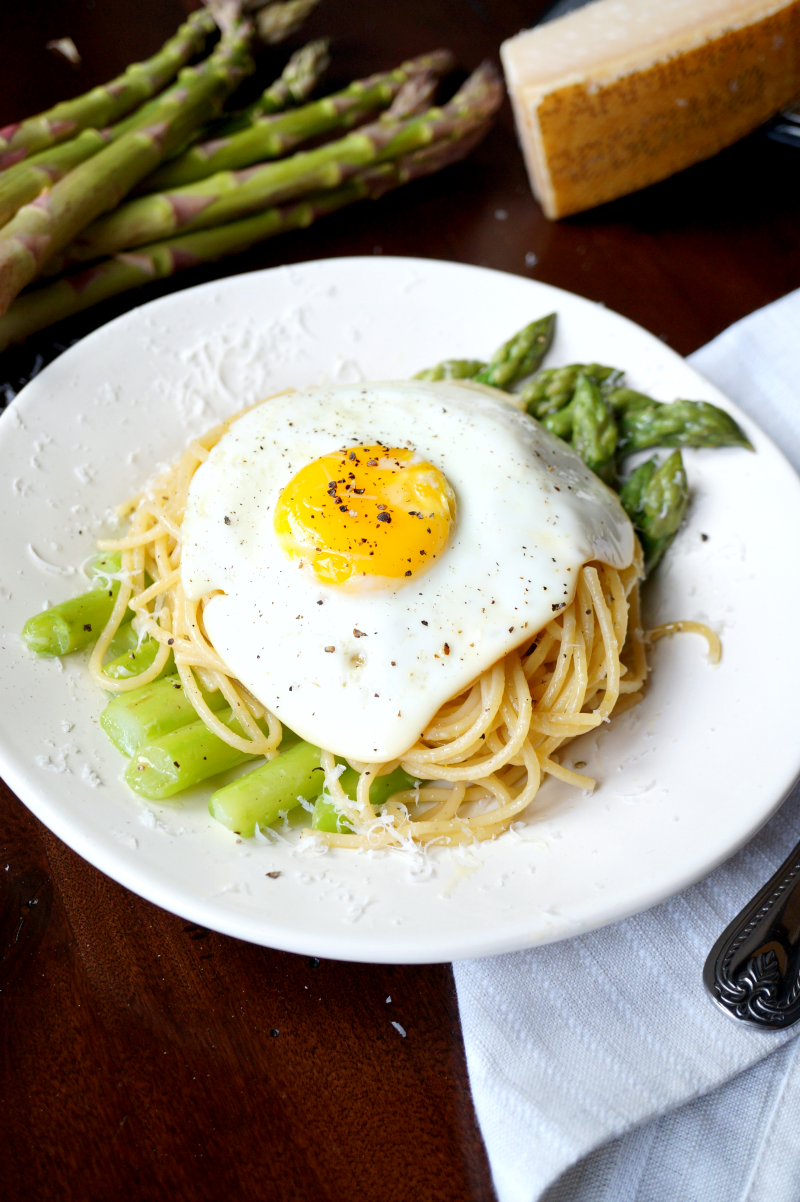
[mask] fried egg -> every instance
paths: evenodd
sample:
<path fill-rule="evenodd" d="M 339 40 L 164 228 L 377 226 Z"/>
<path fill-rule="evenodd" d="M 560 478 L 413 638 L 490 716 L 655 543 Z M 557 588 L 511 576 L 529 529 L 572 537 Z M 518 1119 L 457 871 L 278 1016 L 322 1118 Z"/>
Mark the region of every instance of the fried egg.
<path fill-rule="evenodd" d="M 633 529 L 615 494 L 590 472 L 574 452 L 494 390 L 469 388 L 458 382 L 414 381 L 313 388 L 267 401 L 242 417 L 227 432 L 193 476 L 183 524 L 181 578 L 189 599 L 205 598 L 204 630 L 228 668 L 257 698 L 302 738 L 349 759 L 382 763 L 399 757 L 412 746 L 440 707 L 516 646 L 524 645 L 573 599 L 579 567 L 595 558 L 619 569 L 630 565 L 634 551 Z"/>

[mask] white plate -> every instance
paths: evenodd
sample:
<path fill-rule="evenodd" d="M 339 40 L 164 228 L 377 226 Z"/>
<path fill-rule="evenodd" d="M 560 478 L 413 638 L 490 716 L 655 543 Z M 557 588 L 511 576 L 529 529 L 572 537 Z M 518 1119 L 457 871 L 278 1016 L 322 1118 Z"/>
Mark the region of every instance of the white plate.
<path fill-rule="evenodd" d="M 0 619 L 3 653 L 0 764 L 5 779 L 37 816 L 80 855 L 143 897 L 207 927 L 268 946 L 327 957 L 380 962 L 429 962 L 499 953 L 572 936 L 642 910 L 696 881 L 751 837 L 778 806 L 800 768 L 794 689 L 800 673 L 800 642 L 777 637 L 794 626 L 800 567 L 780 534 L 800 522 L 800 482 L 780 453 L 756 427 L 661 342 L 623 318 L 576 296 L 510 275 L 449 263 L 423 260 L 352 258 L 268 270 L 204 285 L 143 306 L 105 326 L 62 355 L 24 390 L 0 421 Z M 700 618 L 720 631 L 725 652 L 718 668 L 708 665 L 703 640 L 689 635 L 661 641 L 652 651 L 652 685 L 643 704 L 596 735 L 586 736 L 566 762 L 584 758 L 600 786 L 588 797 L 549 779 L 523 829 L 465 854 L 442 849 L 416 860 L 400 853 L 307 855 L 285 842 L 270 846 L 239 840 L 209 818 L 204 804 L 211 789 L 198 789 L 186 801 L 146 807 L 119 780 L 123 759 L 108 743 L 96 722 L 106 700 L 87 678 L 81 654 L 61 662 L 32 659 L 16 637 L 27 616 L 83 589 L 74 567 L 89 558 L 107 511 L 180 451 L 192 435 L 226 414 L 288 385 L 406 377 L 446 356 L 484 356 L 520 325 L 554 308 L 560 318 L 550 363 L 596 360 L 623 367 L 632 384 L 666 401 L 682 395 L 723 404 L 741 422 L 758 450 L 690 451 L 685 458 L 694 494 L 689 520 L 648 590 L 649 619 Z"/>

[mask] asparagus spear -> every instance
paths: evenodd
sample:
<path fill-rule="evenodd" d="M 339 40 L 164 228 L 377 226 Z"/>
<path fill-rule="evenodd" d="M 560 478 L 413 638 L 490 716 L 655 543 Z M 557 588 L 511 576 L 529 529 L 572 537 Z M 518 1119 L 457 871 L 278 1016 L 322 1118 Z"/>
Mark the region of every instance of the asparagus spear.
<path fill-rule="evenodd" d="M 141 745 L 130 761 L 122 777 L 133 791 L 152 800 L 165 799 L 193 786 L 210 777 L 258 757 L 230 746 L 207 728 L 204 722 L 197 720 Z M 230 707 L 219 710 L 216 716 L 238 736 L 245 737 L 245 733 Z M 258 723 L 266 733 L 266 722 Z"/>
<path fill-rule="evenodd" d="M 120 555 L 99 556 L 95 563 L 96 578 L 93 587 L 84 593 L 60 603 L 28 619 L 21 632 L 22 639 L 33 653 L 41 657 L 61 656 L 86 646 L 95 641 L 111 615 L 119 589 L 119 581 L 113 581 L 104 573 L 120 571 Z"/>
<path fill-rule="evenodd" d="M 183 144 L 189 133 L 216 112 L 251 64 L 246 52 L 253 38 L 250 24 L 241 24 L 223 38 L 212 56 L 197 68 L 187 68 L 182 75 L 182 86 L 172 99 L 172 116 L 163 115 L 157 124 L 127 133 L 69 174 L 29 205 L 24 206 L 0 232 L 0 314 L 4 313 L 18 292 L 33 279 L 44 262 L 68 244 L 90 221 L 118 203 L 124 195 L 174 148 Z"/>
<path fill-rule="evenodd" d="M 624 413 L 642 408 L 648 408 L 657 403 L 651 397 L 638 391 L 625 387 L 612 387 L 607 394 L 607 398 L 616 417 Z"/>
<path fill-rule="evenodd" d="M 306 101 L 330 65 L 329 38 L 311 40 L 292 55 L 278 80 L 266 89 L 252 107 L 253 116 L 269 115 L 280 112 L 293 105 L 299 105 Z"/>
<path fill-rule="evenodd" d="M 227 137 L 248 127 L 259 117 L 275 114 L 305 102 L 329 66 L 329 39 L 322 38 L 310 42 L 292 55 L 279 78 L 265 89 L 259 98 L 246 108 L 223 117 L 210 125 L 204 133 L 203 141 Z"/>
<path fill-rule="evenodd" d="M 235 172 L 225 172 L 167 194 L 155 194 L 132 200 L 91 224 L 64 253 L 65 266 L 167 238 L 177 230 L 194 230 L 221 225 L 309 192 L 335 187 L 370 163 L 395 159 L 435 142 L 458 139 L 483 120 L 497 107 L 501 84 L 491 68 L 478 69 L 448 104 L 404 121 L 386 117 L 340 139 L 308 152 L 301 152 L 279 162 Z M 513 362 L 519 366 L 530 359 L 531 354 L 542 352 L 547 336 L 539 322 L 516 337 Z M 417 102 L 416 88 L 409 97 L 403 88 L 396 99 L 404 108 Z M 507 379 L 512 372 L 510 353 L 501 369 Z"/>
<path fill-rule="evenodd" d="M 155 56 L 145 62 L 133 64 L 118 78 L 38 115 L 0 129 L 0 170 L 11 166 L 36 151 L 72 137 L 79 130 L 90 127 L 101 128 L 117 120 L 162 89 L 184 64 L 205 45 L 206 36 L 216 28 L 213 18 L 207 10 L 201 9 L 191 15 Z"/>
<path fill-rule="evenodd" d="M 489 128 L 488 120 L 468 134 L 452 142 L 436 143 L 395 163 L 383 164 L 364 170 L 340 188 L 316 194 L 289 206 L 269 209 L 258 215 L 212 229 L 186 234 L 119 255 L 20 296 L 0 321 L 0 350 L 52 324 L 118 294 L 194 266 L 246 251 L 261 241 L 287 231 L 308 226 L 320 217 L 363 199 L 377 199 L 394 188 L 441 169 L 467 155 Z"/>
<path fill-rule="evenodd" d="M 279 115 L 260 118 L 247 129 L 234 135 L 195 146 L 152 174 L 137 191 L 144 192 L 161 191 L 192 183 L 223 170 L 236 170 L 264 160 L 285 155 L 300 143 L 324 133 L 353 126 L 368 113 L 384 108 L 393 100 L 404 83 L 414 75 L 430 72 L 438 76 L 446 74 L 453 67 L 453 58 L 449 51 L 441 50 L 409 61 L 394 70 L 354 82 L 340 92 Z"/>
<path fill-rule="evenodd" d="M 431 368 L 418 373 L 414 378 L 434 381 L 444 379 L 473 379 L 509 391 L 516 383 L 536 370 L 550 346 L 555 328 L 556 315 L 552 314 L 525 327 L 499 348 L 487 364 L 476 360 L 445 360 Z"/>
<path fill-rule="evenodd" d="M 115 747 L 127 756 L 132 756 L 144 745 L 182 727 L 198 722 L 197 714 L 184 692 L 180 679 L 174 671 L 154 682 L 132 691 L 116 695 L 105 708 L 100 717 L 100 725 Z M 212 712 L 218 712 L 227 706 L 223 694 L 218 690 L 214 692 L 203 691 L 204 698 Z M 156 640 L 150 641 L 157 646 Z"/>
<path fill-rule="evenodd" d="M 244 837 L 252 837 L 256 823 L 260 826 L 272 825 L 283 814 L 296 807 L 302 799 L 311 802 L 321 793 L 324 783 L 324 773 L 320 763 L 320 748 L 301 740 L 288 750 L 212 794 L 208 804 L 211 815 L 229 829 Z"/>
<path fill-rule="evenodd" d="M 451 379 L 471 379 L 487 365 L 483 361 L 473 360 L 450 360 L 443 361 L 431 368 L 417 373 L 413 378 L 418 380 L 435 381 Z"/>
<path fill-rule="evenodd" d="M 752 450 L 752 445 L 730 415 L 710 403 L 679 399 L 670 404 L 662 404 L 651 400 L 648 406 L 640 402 L 628 405 L 620 414 L 620 449 L 624 454 L 654 446 L 673 447 L 706 447 L 739 446 Z"/>
<path fill-rule="evenodd" d="M 620 500 L 638 531 L 645 555 L 645 571 L 648 576 L 656 566 L 674 537 L 685 515 L 689 500 L 689 488 L 681 453 L 678 449 L 659 466 L 655 457 L 639 466 L 627 480 L 620 491 Z"/>
<path fill-rule="evenodd" d="M 339 833 L 352 831 L 352 827 L 342 815 L 333 802 L 323 793 L 316 800 L 313 811 L 311 825 L 312 829 Z M 415 781 L 401 768 L 397 768 L 392 773 L 375 778 L 370 789 L 370 802 L 375 806 L 382 805 L 395 793 L 413 788 Z M 355 802 L 358 782 L 358 773 L 348 767 L 339 779 L 345 794 Z"/>
<path fill-rule="evenodd" d="M 579 374 L 574 396 L 570 405 L 572 424 L 572 446 L 591 470 L 607 483 L 612 483 L 615 475 L 615 455 L 618 437 L 617 427 L 609 408 L 602 396 L 599 386 L 587 375 Z"/>
<path fill-rule="evenodd" d="M 120 650 L 114 640 L 109 650 L 113 658 L 103 666 L 104 674 L 113 679 L 126 679 L 141 674 L 151 666 L 157 654 L 159 647 L 158 641 L 149 637 L 143 640 L 139 647 L 138 639 L 135 635 L 132 644 Z M 174 658 L 171 652 L 157 679 L 160 679 L 175 672 Z M 132 693 L 125 693 L 125 698 L 130 697 Z M 130 624 L 123 628 L 130 630 Z"/>
<path fill-rule="evenodd" d="M 285 2 L 269 4 L 257 11 L 256 20 L 259 37 L 263 42 L 274 45 L 286 40 L 298 30 L 319 2 L 319 0 L 285 0 Z"/>
<path fill-rule="evenodd" d="M 533 378 L 520 392 L 520 397 L 524 400 L 528 413 L 540 420 L 566 406 L 573 397 L 578 377 L 581 373 L 602 384 L 613 377 L 618 378 L 620 374 L 615 369 L 601 365 L 593 364 L 574 364 L 561 367 L 544 369 L 538 372 Z"/>
<path fill-rule="evenodd" d="M 500 347 L 491 358 L 487 366 L 476 374 L 475 380 L 508 391 L 518 382 L 537 370 L 551 344 L 555 329 L 556 317 L 553 313 L 526 326 Z"/>

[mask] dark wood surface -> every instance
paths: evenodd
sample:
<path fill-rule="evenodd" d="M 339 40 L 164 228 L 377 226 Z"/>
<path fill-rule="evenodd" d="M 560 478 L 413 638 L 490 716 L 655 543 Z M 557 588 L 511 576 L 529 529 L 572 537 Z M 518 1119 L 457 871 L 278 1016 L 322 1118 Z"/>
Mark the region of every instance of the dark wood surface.
<path fill-rule="evenodd" d="M 11 1202 L 24 1199 L 258 1200 L 476 1202 L 493 1198 L 488 1167 L 470 1099 L 450 966 L 380 967 L 317 961 L 255 947 L 189 925 L 138 898 L 94 870 L 40 825 L 7 789 L 1 790 L 0 810 L 0 1195 Z M 13 393 L 30 372 L 101 321 L 164 292 L 225 274 L 310 258 L 357 254 L 410 254 L 482 264 L 558 285 L 613 307 L 687 354 L 743 315 L 800 285 L 800 153 L 755 134 L 715 159 L 635 196 L 557 225 L 547 223 L 530 195 L 507 107 L 493 132 L 468 162 L 371 205 L 362 205 L 236 259 L 104 306 L 0 357 L 0 392 Z M 0 126 L 104 80 L 157 47 L 192 4 L 174 0 L 27 0 L 4 6 L 0 50 Z M 536 0 L 409 0 L 398 6 L 369 0 L 325 0 L 304 32 L 334 36 L 333 82 L 344 82 L 440 45 L 450 45 L 464 71 L 497 50 L 502 39 L 535 19 L 545 6 Z M 70 35 L 84 57 L 78 70 L 44 50 L 47 39 Z M 404 1040 L 389 1025 L 393 1018 L 408 1030 Z"/>

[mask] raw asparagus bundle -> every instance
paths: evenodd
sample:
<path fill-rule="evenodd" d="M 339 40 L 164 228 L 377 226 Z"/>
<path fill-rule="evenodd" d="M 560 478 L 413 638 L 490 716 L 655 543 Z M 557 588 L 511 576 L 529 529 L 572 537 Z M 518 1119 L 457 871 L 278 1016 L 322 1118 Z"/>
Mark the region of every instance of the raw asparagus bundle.
<path fill-rule="evenodd" d="M 493 69 L 485 65 L 477 70 L 448 104 L 403 121 L 392 112 L 399 101 L 403 108 L 416 105 L 417 89 L 412 87 L 412 102 L 405 100 L 405 88 L 399 93 L 392 108 L 381 120 L 317 149 L 259 167 L 217 174 L 194 185 L 129 201 L 88 227 L 53 265 L 62 271 L 78 262 L 88 261 L 163 239 L 180 230 L 188 231 L 221 225 L 297 197 L 339 185 L 370 163 L 393 160 L 436 142 L 457 141 L 486 120 L 499 105 L 501 85 Z M 522 332 L 513 352 L 509 351 L 502 363 L 487 369 L 509 380 L 514 372 L 535 370 L 549 345 L 554 318 L 547 318 Z"/>
<path fill-rule="evenodd" d="M 184 144 L 189 134 L 215 114 L 252 65 L 248 52 L 254 35 L 249 23 L 241 23 L 223 37 L 214 53 L 196 68 L 187 68 L 171 101 L 171 115 L 160 109 L 156 123 L 128 132 L 72 172 L 34 202 L 23 207 L 0 232 L 0 314 L 4 313 L 19 291 L 33 279 L 45 261 L 69 243 L 91 220 L 113 207 L 172 150 Z"/>
<path fill-rule="evenodd" d="M 247 129 L 233 135 L 197 145 L 165 165 L 142 182 L 137 192 L 153 192 L 176 188 L 204 179 L 220 171 L 235 170 L 269 159 L 281 157 L 309 138 L 354 126 L 367 115 L 390 104 L 404 84 L 414 76 L 429 73 L 440 77 L 452 69 L 454 60 L 450 51 L 440 50 L 409 61 L 392 71 L 380 73 L 363 80 L 355 81 L 341 91 L 282 114 L 258 119 Z"/>
<path fill-rule="evenodd" d="M 466 127 L 459 137 L 445 138 L 391 163 L 383 163 L 361 170 L 340 187 L 317 192 L 293 204 L 268 208 L 259 214 L 210 229 L 179 235 L 111 258 L 19 297 L 0 321 L 0 350 L 51 324 L 120 293 L 169 276 L 187 268 L 245 251 L 258 243 L 283 232 L 308 226 L 320 217 L 363 199 L 378 199 L 392 189 L 439 170 L 467 155 L 489 128 L 490 114 L 482 107 L 483 121 Z M 497 104 L 500 98 L 499 90 L 494 95 Z"/>
<path fill-rule="evenodd" d="M 24 161 L 0 174 L 0 227 L 9 221 L 19 209 L 120 136 L 135 129 L 141 129 L 170 115 L 170 107 L 184 84 L 180 82 L 123 120 L 105 129 L 86 129 L 73 139 L 26 157 Z M 209 127 L 209 133 L 219 126 L 219 133 L 245 128 L 262 112 L 278 112 L 306 98 L 327 67 L 326 38 L 306 45 L 292 57 L 278 80 L 267 88 L 257 102 L 242 114 L 235 114 Z"/>
<path fill-rule="evenodd" d="M 43 113 L 0 129 L 0 170 L 11 166 L 35 152 L 71 137 L 80 130 L 91 127 L 100 129 L 118 120 L 161 90 L 190 58 L 202 49 L 208 36 L 215 28 L 214 19 L 208 10 L 202 9 L 193 13 L 156 55 L 144 62 L 133 64 L 118 78 L 69 101 L 61 103 Z"/>

